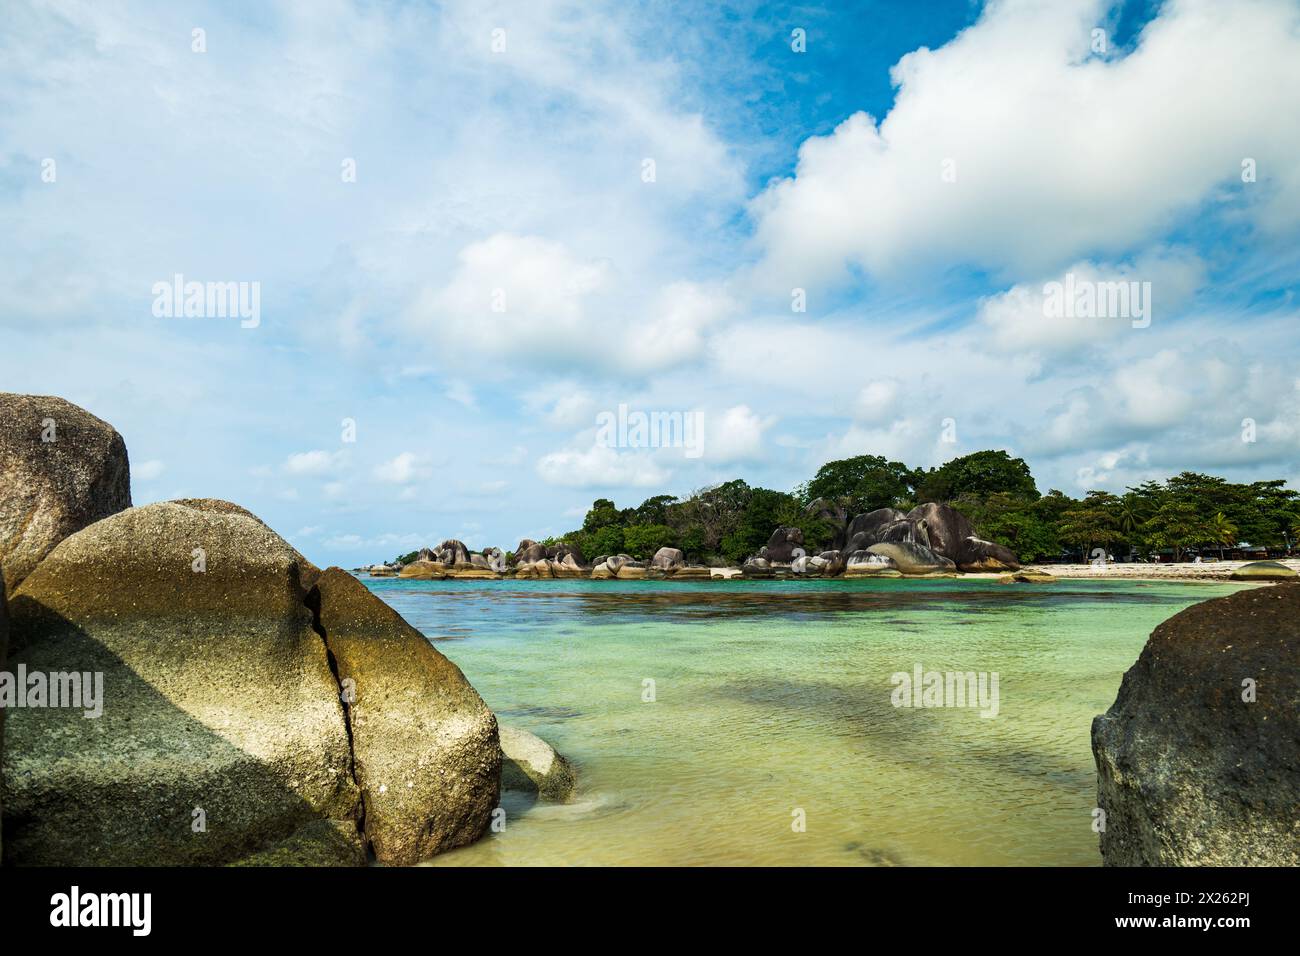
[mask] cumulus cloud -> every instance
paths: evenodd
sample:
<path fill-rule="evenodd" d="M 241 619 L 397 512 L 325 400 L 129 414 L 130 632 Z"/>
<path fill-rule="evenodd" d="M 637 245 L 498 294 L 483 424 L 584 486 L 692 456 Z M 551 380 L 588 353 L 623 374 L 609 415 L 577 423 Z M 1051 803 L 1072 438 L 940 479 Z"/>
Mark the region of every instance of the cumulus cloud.
<path fill-rule="evenodd" d="M 570 487 L 601 488 L 663 486 L 671 475 L 657 463 L 651 453 L 643 451 L 621 451 L 598 443 L 585 450 L 563 450 L 544 455 L 538 462 L 537 470 L 542 479 L 550 484 Z"/>
<path fill-rule="evenodd" d="M 801 146 L 795 175 L 772 185 L 751 204 L 766 273 L 796 286 L 841 275 L 849 265 L 887 276 L 966 263 L 1016 278 L 1046 272 L 1088 255 L 1120 255 L 1160 235 L 1180 215 L 1240 197 L 1258 226 L 1292 231 L 1300 218 L 1300 125 L 1283 119 L 1300 113 L 1300 12 L 1291 0 L 1169 0 L 1147 26 L 1136 49 L 1124 55 L 1093 56 L 1090 37 L 1109 9 L 1106 0 L 994 0 L 977 23 L 937 50 L 922 48 L 903 57 L 891 72 L 899 93 L 882 123 L 862 112 L 850 116 L 830 135 L 809 139 Z M 1245 158 L 1256 160 L 1260 181 L 1244 187 L 1240 175 Z"/>
<path fill-rule="evenodd" d="M 620 275 L 610 260 L 582 256 L 560 241 L 541 237 L 499 233 L 464 247 L 457 256 L 457 267 L 446 285 L 422 292 L 407 315 L 413 328 L 435 334 L 445 352 L 510 361 L 529 366 L 643 374 L 699 358 L 705 350 L 707 332 L 733 310 L 731 300 L 721 288 L 679 280 L 644 292 L 645 282 Z"/>
<path fill-rule="evenodd" d="M 331 474 L 338 469 L 343 460 L 345 454 L 341 451 L 331 452 L 323 450 L 310 450 L 310 451 L 291 454 L 284 463 L 284 471 L 290 475 L 301 476 L 311 476 Z"/>
<path fill-rule="evenodd" d="M 717 464 L 751 460 L 761 457 L 764 451 L 764 434 L 777 420 L 773 417 L 763 417 L 744 404 L 725 409 L 720 415 L 704 414 L 703 458 L 709 462 Z"/>
<path fill-rule="evenodd" d="M 986 334 L 985 344 L 999 351 L 1039 351 L 1047 353 L 1067 353 L 1081 348 L 1102 345 L 1123 334 L 1142 334 L 1150 323 L 1176 321 L 1204 278 L 1204 264 L 1191 253 L 1152 251 L 1129 263 L 1078 262 L 1043 282 L 1017 284 L 1005 291 L 984 299 L 979 306 L 977 320 Z M 1134 307 L 1125 314 L 1068 315 L 1052 314 L 1048 307 L 1053 292 L 1064 299 L 1063 290 L 1101 289 L 1123 283 L 1135 294 L 1123 299 L 1132 306 L 1140 301 L 1147 314 L 1138 319 Z"/>
<path fill-rule="evenodd" d="M 404 485 L 419 480 L 427 478 L 431 475 L 428 456 L 404 450 L 393 458 L 378 465 L 373 470 L 373 475 L 379 481 L 392 484 Z"/>

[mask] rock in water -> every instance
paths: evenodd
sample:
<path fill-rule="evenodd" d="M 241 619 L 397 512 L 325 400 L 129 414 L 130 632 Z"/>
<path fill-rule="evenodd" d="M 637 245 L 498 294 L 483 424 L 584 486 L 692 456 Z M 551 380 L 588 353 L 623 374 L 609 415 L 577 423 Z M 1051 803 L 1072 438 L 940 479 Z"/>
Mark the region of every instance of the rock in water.
<path fill-rule="evenodd" d="M 23 582 L 11 600 L 11 664 L 24 663 L 29 672 L 103 672 L 102 716 L 90 718 L 74 708 L 15 709 L 7 715 L 3 771 L 7 863 L 63 866 L 221 864 L 264 850 L 323 818 L 356 826 L 359 798 L 338 686 L 304 600 L 295 552 L 263 524 L 247 515 L 162 503 L 128 510 L 98 522 L 62 541 Z"/>
<path fill-rule="evenodd" d="M 0 565 L 3 569 L 8 595 L 12 595 L 31 571 L 60 541 L 94 522 L 131 506 L 128 457 L 123 439 L 110 425 L 61 398 L 0 393 Z"/>
<path fill-rule="evenodd" d="M 1300 866 L 1300 634 L 1300 583 L 1244 591 L 1192 606 L 1156 627 L 1135 665 L 1124 676 L 1115 704 L 1092 723 L 1092 746 L 1098 770 L 1098 801 L 1106 816 L 1099 843 L 1105 865 L 1202 866 Z"/>
<path fill-rule="evenodd" d="M 308 602 L 319 609 L 319 624 L 342 686 L 350 726 L 355 778 L 365 802 L 364 829 L 379 862 L 405 866 L 476 839 L 485 831 L 497 802 L 500 759 L 495 718 L 460 671 L 421 634 L 347 572 L 332 567 L 323 572 Z"/>
<path fill-rule="evenodd" d="M 937 554 L 927 547 L 909 542 L 892 542 L 873 545 L 866 549 L 870 553 L 889 558 L 904 575 L 912 575 L 955 571 L 955 564 L 949 559 Z"/>
<path fill-rule="evenodd" d="M 1232 580 L 1281 581 L 1294 579 L 1299 576 L 1296 571 L 1279 562 L 1271 561 L 1259 561 L 1240 566 L 1231 575 Z"/>
<path fill-rule="evenodd" d="M 542 739 L 522 729 L 502 724 L 500 728 L 500 741 L 502 754 L 501 771 L 502 789 L 537 793 L 541 799 L 557 802 L 567 801 L 575 790 L 576 778 L 571 764 Z"/>

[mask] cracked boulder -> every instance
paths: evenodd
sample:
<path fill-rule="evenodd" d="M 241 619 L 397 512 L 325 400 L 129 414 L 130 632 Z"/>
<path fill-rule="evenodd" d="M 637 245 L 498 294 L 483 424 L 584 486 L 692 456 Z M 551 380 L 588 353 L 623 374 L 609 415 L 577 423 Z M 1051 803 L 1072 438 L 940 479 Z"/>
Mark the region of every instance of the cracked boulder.
<path fill-rule="evenodd" d="M 305 603 L 297 555 L 286 542 L 241 509 L 207 510 L 180 503 L 161 503 L 123 511 L 86 528 L 61 542 L 17 589 L 11 601 L 11 669 L 24 665 L 28 672 L 102 674 L 102 715 L 88 718 L 84 707 L 17 708 L 7 714 L 3 763 L 5 852 L 7 864 L 78 865 L 164 865 L 229 863 L 289 840 L 320 819 L 340 821 L 356 845 L 359 796 L 337 683 Z"/>
<path fill-rule="evenodd" d="M 379 862 L 405 866 L 477 839 L 484 831 L 497 804 L 500 760 L 496 719 L 455 664 L 437 651 L 424 636 L 350 574 L 338 568 L 328 568 L 320 577 L 308 603 L 319 607 L 319 625 L 342 688 L 350 725 L 356 781 L 364 799 L 364 832 Z"/>
<path fill-rule="evenodd" d="M 82 686 L 93 690 L 102 674 L 102 692 L 74 707 L 14 708 L 6 714 L 3 772 L 5 863 L 47 865 L 154 865 L 251 863 L 358 864 L 372 842 L 357 767 L 395 767 L 408 794 L 401 804 L 428 836 L 386 844 L 442 848 L 470 838 L 483 804 L 496 801 L 490 780 L 471 798 L 476 772 L 432 755 L 470 750 L 483 731 L 482 704 L 455 668 L 423 642 L 423 651 L 385 636 L 396 628 L 380 599 L 369 596 L 372 614 L 388 630 L 377 631 L 360 686 L 395 710 L 390 733 L 411 755 L 386 764 L 369 746 L 376 719 L 367 722 L 358 751 L 332 658 L 306 599 L 338 592 L 345 609 L 319 615 L 339 622 L 340 657 L 355 654 L 364 602 L 335 583 L 337 572 L 321 574 L 260 520 L 227 501 L 166 502 L 122 511 L 69 536 L 50 552 L 10 598 L 10 669 L 87 675 Z M 371 828 L 386 835 L 401 830 L 390 805 L 376 805 Z M 439 797 L 420 809 L 411 798 L 430 793 L 432 779 L 415 772 L 426 765 L 440 782 Z M 468 699 L 466 716 L 459 716 L 449 702 Z M 424 746 L 414 736 L 419 726 L 430 736 Z"/>
<path fill-rule="evenodd" d="M 131 506 L 128 458 L 123 438 L 109 425 L 75 405 L 57 397 L 0 393 L 0 562 L 8 595 L 12 594 L 38 563 L 64 538 L 99 520 Z"/>

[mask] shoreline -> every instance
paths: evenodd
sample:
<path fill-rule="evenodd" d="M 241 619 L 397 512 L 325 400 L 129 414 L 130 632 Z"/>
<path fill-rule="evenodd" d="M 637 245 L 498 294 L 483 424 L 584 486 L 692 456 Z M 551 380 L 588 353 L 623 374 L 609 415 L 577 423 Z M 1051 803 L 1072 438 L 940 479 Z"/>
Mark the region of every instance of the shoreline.
<path fill-rule="evenodd" d="M 523 580 L 552 581 L 589 580 L 716 581 L 863 580 L 877 579 L 906 580 L 961 579 L 998 581 L 1016 572 L 1000 571 L 917 574 L 866 574 L 844 575 L 798 574 L 779 568 L 776 573 L 746 575 L 740 568 L 690 568 L 696 573 L 680 576 L 669 573 L 610 578 L 594 577 L 590 572 L 549 576 L 517 576 L 511 572 L 457 574 L 453 572 L 433 577 L 405 576 L 399 573 L 376 574 L 364 568 L 355 568 L 353 572 L 371 579 L 420 580 Z M 1265 580 L 1233 580 L 1232 575 L 1238 568 L 1257 562 L 1240 560 L 1226 560 L 1200 563 L 1186 562 L 1164 564 L 1144 563 L 1114 563 L 1106 565 L 1078 564 L 1028 564 L 1020 569 L 1024 573 L 1049 575 L 1057 579 L 1142 581 L 1157 582 L 1179 581 L 1194 583 L 1275 583 Z M 1272 559 L 1300 574 L 1300 558 Z M 700 574 L 701 570 L 729 572 L 725 574 Z"/>

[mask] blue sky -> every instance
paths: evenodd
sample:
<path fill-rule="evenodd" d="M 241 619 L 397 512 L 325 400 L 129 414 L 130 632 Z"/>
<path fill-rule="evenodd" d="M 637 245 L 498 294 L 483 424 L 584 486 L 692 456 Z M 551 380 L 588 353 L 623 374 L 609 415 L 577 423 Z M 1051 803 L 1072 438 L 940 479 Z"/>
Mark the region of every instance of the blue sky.
<path fill-rule="evenodd" d="M 62 394 L 116 425 L 131 449 L 135 502 L 214 495 L 247 505 L 317 561 L 354 566 L 450 537 L 502 547 L 574 528 L 595 496 L 627 504 L 736 477 L 787 489 L 833 458 L 872 452 L 924 466 L 988 446 L 1027 457 L 1042 489 L 1115 488 L 1191 468 L 1247 479 L 1300 476 L 1300 375 L 1296 295 L 1300 267 L 1300 5 L 1293 0 L 1008 3 L 718 4 L 239 4 L 9 3 L 0 45 L 1 390 Z M 153 285 L 178 273 L 194 281 L 259 283 L 262 321 L 155 316 Z M 1084 282 L 1150 282 L 1152 320 L 1047 318 L 1042 290 L 1069 274 Z M 633 411 L 699 411 L 705 424 L 702 452 L 602 445 L 596 420 L 624 403 Z"/>

